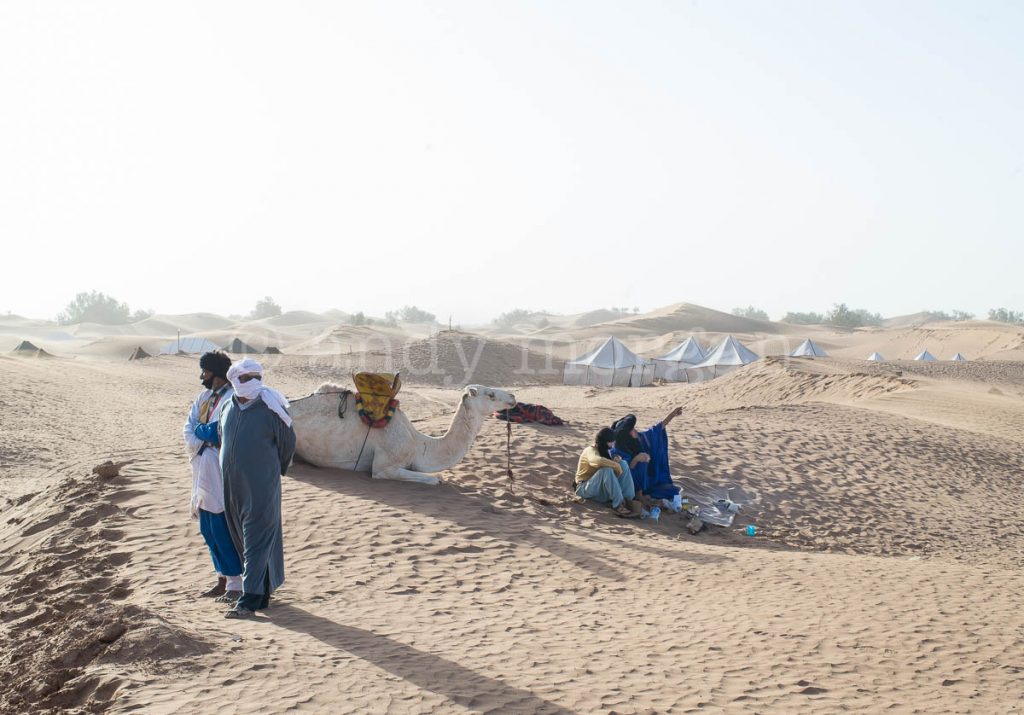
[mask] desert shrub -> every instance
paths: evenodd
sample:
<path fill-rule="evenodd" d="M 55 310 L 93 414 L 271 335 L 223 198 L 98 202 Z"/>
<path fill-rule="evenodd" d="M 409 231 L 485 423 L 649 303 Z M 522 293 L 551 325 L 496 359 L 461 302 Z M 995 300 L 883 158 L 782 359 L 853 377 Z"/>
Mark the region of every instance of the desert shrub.
<path fill-rule="evenodd" d="M 515 309 L 500 315 L 491 322 L 498 327 L 509 327 L 523 323 L 528 323 L 538 325 L 541 321 L 545 321 L 547 313 L 543 311 L 532 311 L 524 309 Z"/>
<path fill-rule="evenodd" d="M 86 322 L 90 322 L 111 325 L 128 323 L 132 317 L 127 303 L 118 301 L 114 298 L 94 290 L 88 293 L 84 292 L 78 294 L 57 317 L 58 322 L 63 325 Z"/>
<path fill-rule="evenodd" d="M 1024 323 L 1024 313 L 1004 308 L 998 308 L 988 310 L 988 316 L 989 320 L 1011 324 L 1020 324 Z"/>
<path fill-rule="evenodd" d="M 822 324 L 825 318 L 823 314 L 812 312 L 789 312 L 782 318 L 782 322 L 798 325 L 813 325 Z"/>
<path fill-rule="evenodd" d="M 930 320 L 943 321 L 964 321 L 974 319 L 974 314 L 965 311 L 955 310 L 950 313 L 940 310 L 938 311 L 926 310 L 925 313 Z"/>
<path fill-rule="evenodd" d="M 436 316 L 415 306 L 406 306 L 401 309 L 396 311 L 388 311 L 385 315 L 385 322 L 389 325 L 395 325 L 400 321 L 410 323 L 432 323 L 436 321 Z"/>
<path fill-rule="evenodd" d="M 734 308 L 731 312 L 733 315 L 741 317 L 767 321 L 770 318 L 766 312 L 751 305 L 744 308 Z"/>
<path fill-rule="evenodd" d="M 853 328 L 868 326 L 878 326 L 882 324 L 884 318 L 878 313 L 872 313 L 864 309 L 851 309 L 844 303 L 834 304 L 832 309 L 826 313 L 824 323 L 835 326 Z"/>
<path fill-rule="evenodd" d="M 257 302 L 249 317 L 252 319 L 260 319 L 278 316 L 282 314 L 281 306 L 273 300 L 270 296 L 267 296 Z"/>

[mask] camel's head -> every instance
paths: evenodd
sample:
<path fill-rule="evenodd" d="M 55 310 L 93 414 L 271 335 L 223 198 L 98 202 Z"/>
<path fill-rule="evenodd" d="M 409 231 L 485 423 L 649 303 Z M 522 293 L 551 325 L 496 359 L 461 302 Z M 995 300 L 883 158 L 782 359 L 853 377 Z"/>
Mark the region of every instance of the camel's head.
<path fill-rule="evenodd" d="M 516 399 L 513 394 L 497 388 L 479 385 L 470 385 L 465 388 L 462 399 L 463 403 L 468 407 L 482 414 L 512 408 L 516 403 Z"/>

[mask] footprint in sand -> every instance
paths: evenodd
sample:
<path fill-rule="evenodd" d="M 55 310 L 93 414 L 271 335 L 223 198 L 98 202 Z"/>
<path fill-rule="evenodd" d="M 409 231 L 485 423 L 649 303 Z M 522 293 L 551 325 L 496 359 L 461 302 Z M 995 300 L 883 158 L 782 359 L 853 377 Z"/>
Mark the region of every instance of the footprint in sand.
<path fill-rule="evenodd" d="M 21 532 L 21 537 L 27 537 L 46 530 L 67 519 L 67 513 L 59 513 L 50 516 L 43 520 L 26 529 Z"/>
<path fill-rule="evenodd" d="M 799 680 L 796 685 L 801 688 L 798 692 L 798 694 L 807 695 L 816 695 L 828 692 L 827 689 L 822 687 L 813 685 L 810 681 Z"/>

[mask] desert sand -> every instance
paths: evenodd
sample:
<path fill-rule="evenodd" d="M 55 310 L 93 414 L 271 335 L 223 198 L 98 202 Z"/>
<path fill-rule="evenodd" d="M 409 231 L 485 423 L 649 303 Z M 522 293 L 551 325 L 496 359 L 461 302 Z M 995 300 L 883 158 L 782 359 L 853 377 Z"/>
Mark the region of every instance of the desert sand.
<path fill-rule="evenodd" d="M 0 463 L 0 712 L 264 713 L 297 712 L 685 713 L 690 712 L 1020 712 L 1024 707 L 1024 330 L 988 322 L 930 323 L 908 320 L 857 332 L 749 320 L 685 303 L 646 314 L 557 316 L 545 325 L 441 331 L 423 326 L 347 326 L 330 315 L 291 313 L 263 321 L 233 321 L 216 315 L 160 316 L 129 326 L 63 325 L 13 316 L 0 319 L 1 438 Z M 209 557 L 188 511 L 191 477 L 179 430 L 199 388 L 197 356 L 163 355 L 129 362 L 136 346 L 154 354 L 178 332 L 223 343 L 238 337 L 259 351 L 273 344 L 283 355 L 262 355 L 268 383 L 297 398 L 356 369 L 402 369 L 401 406 L 423 433 L 443 434 L 468 381 L 510 389 L 520 401 L 544 403 L 568 422 L 564 427 L 514 425 L 511 443 L 513 484 L 506 479 L 506 423 L 488 419 L 465 459 L 436 486 L 370 480 L 366 475 L 296 464 L 282 481 L 287 581 L 267 610 L 255 621 L 227 621 L 220 606 L 193 596 L 213 583 Z M 677 404 L 685 410 L 670 427 L 672 471 L 684 488 L 725 490 L 743 507 L 733 527 L 687 533 L 682 516 L 666 514 L 657 522 L 618 519 L 605 507 L 579 501 L 568 490 L 578 454 L 597 430 L 628 411 L 650 425 Z M 767 358 L 710 382 L 629 389 L 561 386 L 561 363 L 614 334 L 647 358 L 663 352 L 693 331 L 706 344 L 730 333 Z M 810 336 L 834 357 L 814 360 L 778 357 Z M 942 360 L 962 351 L 969 363 L 909 361 L 926 348 Z M 126 461 L 118 477 L 93 474 L 95 464 Z M 47 354 L 9 352 L 26 339 Z M 864 362 L 877 349 L 890 362 Z"/>

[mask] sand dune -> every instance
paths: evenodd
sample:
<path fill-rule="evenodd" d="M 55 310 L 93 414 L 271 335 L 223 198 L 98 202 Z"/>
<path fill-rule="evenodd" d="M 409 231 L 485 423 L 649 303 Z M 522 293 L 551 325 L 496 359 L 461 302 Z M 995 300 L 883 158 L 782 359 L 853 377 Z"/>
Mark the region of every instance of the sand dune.
<path fill-rule="evenodd" d="M 678 337 L 677 342 L 692 333 L 722 336 L 727 335 L 786 334 L 803 331 L 803 327 L 739 317 L 701 306 L 685 303 L 679 303 L 642 314 L 624 314 L 606 310 L 593 311 L 575 316 L 549 316 L 549 325 L 529 333 L 533 338 L 549 338 L 562 341 L 588 341 L 613 335 L 623 340 L 650 340 L 662 337 L 666 342 Z"/>
<path fill-rule="evenodd" d="M 124 336 L 109 337 L 90 341 L 77 348 L 76 352 L 79 356 L 112 360 L 126 360 L 136 347 L 141 347 L 151 354 L 157 354 L 162 346 L 169 342 L 165 339 L 143 336 L 132 335 Z"/>
<path fill-rule="evenodd" d="M 181 422 L 199 386 L 196 356 L 161 356 L 129 364 L 120 352 L 158 338 L 113 334 L 64 342 L 66 360 L 27 360 L 0 353 L 4 415 L 0 454 L 0 654 L 1 712 L 539 712 L 832 712 L 843 711 L 1011 712 L 1024 698 L 1021 593 L 1024 568 L 1024 370 L 1021 363 L 986 359 L 965 363 L 863 362 L 871 345 L 886 341 L 895 355 L 924 342 L 986 357 L 1013 348 L 1020 329 L 981 323 L 845 332 L 800 327 L 839 358 L 762 360 L 710 383 L 616 389 L 558 386 L 561 364 L 541 350 L 523 354 L 517 342 L 453 331 L 418 337 L 401 329 L 323 325 L 301 320 L 275 328 L 303 352 L 263 357 L 269 383 L 296 397 L 359 368 L 403 369 L 402 408 L 421 432 L 437 436 L 447 428 L 468 379 L 513 388 L 519 400 L 546 404 L 568 422 L 564 427 L 514 425 L 510 447 L 514 483 L 506 479 L 506 424 L 488 420 L 463 461 L 436 487 L 374 481 L 363 475 L 296 465 L 283 482 L 287 581 L 264 616 L 254 622 L 227 622 L 218 607 L 192 597 L 210 583 L 210 566 L 195 525 L 186 517 L 190 478 L 180 441 Z M 658 523 L 618 520 L 606 508 L 578 501 L 567 488 L 580 450 L 600 427 L 629 411 L 650 425 L 678 403 L 685 411 L 670 427 L 672 470 L 683 486 L 729 496 L 743 506 L 735 527 L 688 534 L 680 517 L 666 513 Z M 627 339 L 629 346 L 653 350 L 679 337 L 678 324 L 642 323 Z M 259 343 L 261 327 L 246 321 L 210 330 Z M 792 333 L 761 329 L 742 334 L 754 345 L 784 344 Z M 107 459 L 133 461 L 112 479 L 91 474 L 91 467 Z M 364 337 L 392 337 L 404 350 L 374 346 L 343 352 Z M 559 351 L 597 338 L 560 328 Z"/>
<path fill-rule="evenodd" d="M 871 372 L 846 369 L 831 361 L 796 358 L 769 357 L 754 363 L 716 380 L 696 385 L 687 393 L 688 403 L 700 408 L 716 411 L 738 407 L 800 404 L 810 402 L 846 402 L 860 400 L 914 388 L 916 383 L 908 378 L 881 371 Z"/>
<path fill-rule="evenodd" d="M 54 322 L 41 320 L 33 320 L 14 315 L 8 315 L 4 316 L 0 316 L 0 335 L 19 335 L 24 334 L 28 336 L 34 336 L 42 333 L 56 330 L 58 325 Z"/>
<path fill-rule="evenodd" d="M 326 316 L 308 311 L 289 311 L 277 316 L 261 320 L 265 324 L 279 327 L 315 324 L 328 324 L 336 322 L 334 319 Z"/>
<path fill-rule="evenodd" d="M 166 315 L 158 314 L 133 324 L 137 334 L 161 335 L 173 335 L 180 329 L 183 334 L 188 333 L 221 329 L 231 325 L 232 321 L 228 318 L 212 313 L 192 313 L 190 314 Z"/>
<path fill-rule="evenodd" d="M 708 348 L 732 334 L 761 356 L 789 354 L 805 337 L 811 337 L 834 357 L 860 359 L 877 350 L 890 360 L 910 359 L 926 348 L 942 360 L 960 351 L 970 359 L 1024 360 L 1024 328 L 985 321 L 921 322 L 924 314 L 893 319 L 891 327 L 850 330 L 819 326 L 799 326 L 744 318 L 693 304 L 679 303 L 638 315 L 601 310 L 570 316 L 547 316 L 549 324 L 541 329 L 526 325 L 503 329 L 488 326 L 479 334 L 549 353 L 562 360 L 579 356 L 612 334 L 621 339 L 634 351 L 646 357 L 657 357 L 693 333 Z M 273 318 L 236 321 L 213 314 L 156 315 L 133 324 L 113 326 L 93 324 L 59 326 L 51 321 L 35 321 L 16 316 L 0 316 L 0 350 L 10 349 L 23 339 L 40 340 L 48 351 L 73 355 L 81 349 L 85 354 L 117 356 L 122 349 L 123 338 L 135 336 L 146 348 L 175 338 L 179 330 L 184 337 L 205 337 L 220 345 L 237 338 L 260 350 L 269 344 L 295 354 L 321 355 L 379 350 L 381 345 L 429 337 L 437 327 L 424 324 L 353 326 L 337 322 L 350 317 L 341 310 L 319 314 L 306 311 L 289 311 Z M 107 350 L 99 343 L 107 339 L 116 345 Z"/>
<path fill-rule="evenodd" d="M 837 357 L 862 358 L 877 350 L 890 360 L 910 360 L 925 349 L 941 360 L 948 360 L 957 352 L 961 352 L 971 360 L 992 358 L 1000 360 L 1005 351 L 1024 350 L 1024 331 L 1021 327 L 989 322 L 972 321 L 960 323 L 944 323 L 906 329 L 889 330 L 877 329 L 857 331 L 832 349 Z"/>
<path fill-rule="evenodd" d="M 123 324 L 111 325 L 98 323 L 86 322 L 64 326 L 65 330 L 79 339 L 95 339 L 112 336 L 135 335 L 169 335 L 173 338 L 178 328 L 159 319 L 151 318 L 136 324 Z"/>
<path fill-rule="evenodd" d="M 375 325 L 371 326 L 331 325 L 314 337 L 288 345 L 289 351 L 298 354 L 329 355 L 384 350 L 390 345 L 400 345 L 409 337 L 399 329 Z"/>
<path fill-rule="evenodd" d="M 724 334 L 780 333 L 789 331 L 792 327 L 785 324 L 742 317 L 700 306 L 687 303 L 679 303 L 639 316 L 621 318 L 613 322 L 618 327 L 640 331 L 646 331 L 658 333 L 673 332 L 702 332 Z"/>
<path fill-rule="evenodd" d="M 13 315 L 0 316 L 0 353 L 7 353 L 14 349 L 21 343 L 27 340 L 42 348 L 49 350 L 58 345 L 66 346 L 69 338 L 74 339 L 69 333 L 52 321 L 33 320 Z"/>
<path fill-rule="evenodd" d="M 921 312 L 888 318 L 882 321 L 882 325 L 886 328 L 894 329 L 917 327 L 930 323 L 939 322 L 934 319 L 931 313 L 922 310 Z"/>
<path fill-rule="evenodd" d="M 563 323 L 574 328 L 585 328 L 613 321 L 621 317 L 620 313 L 606 309 L 592 310 L 573 317 Z"/>
<path fill-rule="evenodd" d="M 500 386 L 527 384 L 549 384 L 562 382 L 562 363 L 557 358 L 528 350 L 514 344 L 456 331 L 443 331 L 432 337 L 419 339 L 398 339 L 373 329 L 352 328 L 344 331 L 346 335 L 367 335 L 365 339 L 361 336 L 358 344 L 369 348 L 362 351 L 285 359 L 292 369 L 316 382 L 345 380 L 354 371 L 400 372 L 404 382 L 459 387 L 472 383 Z"/>

